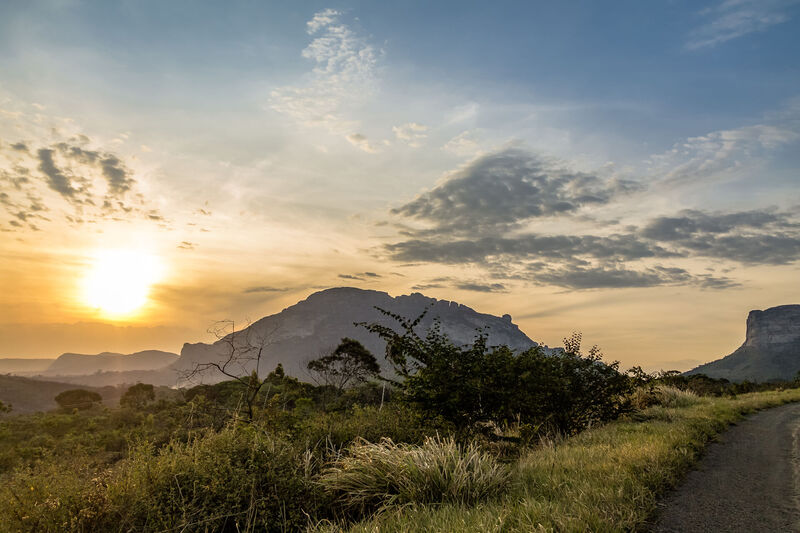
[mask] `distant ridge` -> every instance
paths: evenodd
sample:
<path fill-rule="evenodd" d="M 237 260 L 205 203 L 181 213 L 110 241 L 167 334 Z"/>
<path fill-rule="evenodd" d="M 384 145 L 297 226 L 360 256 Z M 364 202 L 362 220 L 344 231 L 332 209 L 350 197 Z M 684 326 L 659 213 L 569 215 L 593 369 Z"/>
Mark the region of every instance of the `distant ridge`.
<path fill-rule="evenodd" d="M 800 370 L 800 305 L 783 305 L 763 310 L 753 310 L 748 315 L 745 341 L 740 348 L 724 358 L 698 366 L 685 374 L 704 374 L 717 378 L 723 378 L 732 381 L 751 381 L 792 380 Z"/>
<path fill-rule="evenodd" d="M 94 355 L 65 353 L 58 357 L 41 375 L 47 377 L 85 375 L 100 372 L 116 372 L 154 370 L 161 369 L 175 362 L 179 355 L 173 353 L 156 350 L 146 350 L 127 355 L 117 353 L 105 352 Z"/>

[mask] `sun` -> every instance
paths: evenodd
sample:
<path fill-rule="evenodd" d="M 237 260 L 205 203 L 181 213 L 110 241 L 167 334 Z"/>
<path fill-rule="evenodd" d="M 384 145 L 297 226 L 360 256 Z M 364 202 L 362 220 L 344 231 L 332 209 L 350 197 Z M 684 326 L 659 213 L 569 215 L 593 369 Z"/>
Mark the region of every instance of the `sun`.
<path fill-rule="evenodd" d="M 136 250 L 104 250 L 94 254 L 92 263 L 84 278 L 83 295 L 86 304 L 107 316 L 114 318 L 121 318 L 134 314 L 147 303 L 151 286 L 161 278 L 163 267 L 158 257 L 148 252 Z"/>

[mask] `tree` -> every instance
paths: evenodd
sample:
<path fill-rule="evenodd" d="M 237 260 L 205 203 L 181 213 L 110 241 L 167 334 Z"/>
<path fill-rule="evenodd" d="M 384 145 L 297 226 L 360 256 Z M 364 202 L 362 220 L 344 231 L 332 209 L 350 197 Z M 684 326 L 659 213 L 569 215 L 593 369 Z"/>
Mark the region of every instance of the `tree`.
<path fill-rule="evenodd" d="M 258 333 L 251 327 L 247 327 L 241 330 L 236 330 L 234 321 L 230 320 L 216 322 L 208 331 L 217 337 L 218 341 L 224 348 L 224 355 L 220 360 L 203 363 L 197 363 L 184 377 L 189 381 L 199 378 L 209 371 L 215 371 L 237 382 L 243 389 L 242 396 L 245 406 L 247 422 L 252 422 L 255 412 L 255 404 L 259 393 L 268 380 L 259 378 L 259 368 L 266 349 L 270 344 L 271 333 Z"/>
<path fill-rule="evenodd" d="M 80 410 L 85 410 L 90 408 L 94 405 L 102 402 L 102 396 L 96 392 L 83 389 L 74 389 L 61 392 L 54 399 L 62 409 L 70 409 L 74 408 Z"/>
<path fill-rule="evenodd" d="M 0 414 L 9 412 L 12 410 L 12 406 L 9 404 L 4 404 L 1 400 L 0 402 Z"/>
<path fill-rule="evenodd" d="M 127 390 L 120 399 L 120 406 L 136 409 L 140 409 L 144 407 L 150 402 L 155 401 L 155 394 L 153 384 L 148 384 L 139 383 L 128 388 Z"/>
<path fill-rule="evenodd" d="M 337 391 L 341 392 L 351 384 L 363 383 L 371 377 L 377 377 L 380 372 L 380 367 L 374 355 L 358 341 L 350 338 L 343 338 L 338 346 L 329 354 L 308 362 L 307 367 L 312 376 L 318 384 L 334 387 Z"/>

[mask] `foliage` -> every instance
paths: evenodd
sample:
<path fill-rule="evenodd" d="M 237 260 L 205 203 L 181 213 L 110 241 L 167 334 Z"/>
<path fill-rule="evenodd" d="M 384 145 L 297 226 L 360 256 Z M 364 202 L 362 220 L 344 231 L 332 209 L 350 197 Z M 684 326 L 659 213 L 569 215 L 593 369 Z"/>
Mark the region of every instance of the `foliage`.
<path fill-rule="evenodd" d="M 0 414 L 7 413 L 12 411 L 12 405 L 10 404 L 7 405 L 0 401 Z"/>
<path fill-rule="evenodd" d="M 343 338 L 340 343 L 333 352 L 308 362 L 307 368 L 320 384 L 333 387 L 339 391 L 343 391 L 350 384 L 366 382 L 370 377 L 376 377 L 380 372 L 380 367 L 374 355 L 358 341 L 350 338 Z"/>
<path fill-rule="evenodd" d="M 307 523 L 307 512 L 315 512 L 317 487 L 311 482 L 312 466 L 307 457 L 285 441 L 260 432 L 251 427 L 231 427 L 219 432 L 213 432 L 185 443 L 174 441 L 159 451 L 146 444 L 135 447 L 128 458 L 113 471 L 109 471 L 87 483 L 73 472 L 56 472 L 39 468 L 20 472 L 7 483 L 3 493 L 3 504 L 13 511 L 7 530 L 48 531 L 160 531 L 164 530 L 249 531 L 255 530 L 270 531 L 298 530 Z M 83 467 L 85 479 L 91 477 L 91 471 Z"/>
<path fill-rule="evenodd" d="M 96 392 L 83 389 L 72 389 L 59 393 L 55 398 L 56 403 L 63 409 L 72 409 L 85 410 L 103 401 L 101 395 Z"/>
<path fill-rule="evenodd" d="M 401 379 L 397 384 L 403 399 L 428 416 L 439 416 L 463 430 L 471 430 L 482 424 L 501 426 L 516 422 L 528 426 L 529 432 L 552 431 L 571 434 L 596 423 L 612 420 L 629 409 L 627 395 L 631 389 L 630 380 L 618 371 L 618 363 L 604 364 L 596 346 L 585 356 L 580 353 L 580 335 L 565 340 L 568 349 L 557 355 L 547 355 L 538 346 L 516 355 L 508 347 L 488 348 L 486 334 L 480 331 L 471 345 L 457 347 L 442 333 L 436 320 L 424 339 L 414 331 L 426 313 L 412 321 L 387 311 L 380 310 L 400 323 L 402 333 L 378 323 L 363 325 L 369 330 L 381 336 L 387 343 L 386 356 Z"/>
<path fill-rule="evenodd" d="M 318 482 L 346 509 L 363 515 L 364 511 L 411 503 L 453 503 L 472 504 L 500 494 L 508 487 L 509 470 L 472 443 L 465 446 L 458 445 L 452 438 L 443 439 L 428 437 L 421 446 L 397 444 L 386 438 L 374 444 L 364 440 L 356 441 L 323 473 Z"/>
<path fill-rule="evenodd" d="M 141 409 L 151 402 L 155 400 L 155 394 L 153 385 L 148 384 L 139 383 L 128 388 L 127 390 L 120 399 L 120 406 L 127 407 L 134 409 Z"/>

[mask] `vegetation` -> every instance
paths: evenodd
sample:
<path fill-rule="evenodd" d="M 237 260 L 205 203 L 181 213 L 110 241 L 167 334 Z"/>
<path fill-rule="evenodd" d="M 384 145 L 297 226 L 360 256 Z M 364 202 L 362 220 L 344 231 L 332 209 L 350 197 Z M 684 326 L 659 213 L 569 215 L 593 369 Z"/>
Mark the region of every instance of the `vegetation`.
<path fill-rule="evenodd" d="M 83 389 L 71 389 L 58 394 L 55 398 L 56 403 L 63 409 L 69 409 L 86 410 L 102 402 L 102 398 L 100 394 L 96 392 Z"/>
<path fill-rule="evenodd" d="M 64 409 L 31 415 L 5 415 L 0 422 L 0 533 L 19 531 L 401 531 L 609 531 L 642 529 L 654 508 L 657 496 L 681 477 L 709 438 L 746 412 L 800 399 L 800 388 L 740 394 L 734 383 L 669 373 L 649 375 L 636 368 L 624 375 L 615 363 L 605 364 L 597 347 L 582 354 L 579 334 L 566 339 L 564 354 L 547 355 L 538 349 L 516 354 L 503 347 L 489 347 L 480 331 L 472 345 L 457 348 L 435 328 L 423 338 L 413 332 L 418 322 L 398 318 L 400 333 L 375 325 L 365 325 L 388 340 L 386 356 L 396 373 L 383 381 L 364 381 L 370 373 L 357 372 L 346 380 L 312 385 L 286 375 L 280 366 L 263 378 L 255 374 L 168 394 L 147 384 L 135 384 L 122 393 L 118 407 L 102 406 L 89 391 L 70 392 L 61 398 Z M 336 357 L 322 362 L 337 380 L 354 368 L 347 359 L 364 362 L 354 367 L 371 368 L 368 352 L 344 338 Z M 88 409 L 75 409 L 78 402 L 89 402 Z M 769 384 L 775 390 L 793 384 Z"/>

